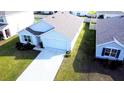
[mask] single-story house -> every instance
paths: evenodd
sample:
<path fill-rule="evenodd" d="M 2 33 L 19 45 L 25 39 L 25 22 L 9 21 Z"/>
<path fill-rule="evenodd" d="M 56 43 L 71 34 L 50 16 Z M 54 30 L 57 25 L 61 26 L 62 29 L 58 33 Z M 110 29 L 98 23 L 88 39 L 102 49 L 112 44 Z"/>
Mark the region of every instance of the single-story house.
<path fill-rule="evenodd" d="M 97 18 L 104 18 L 102 19 L 108 18 L 121 16 L 124 16 L 124 13 L 120 11 L 97 11 L 96 15 L 97 13 Z"/>
<path fill-rule="evenodd" d="M 113 60 L 124 60 L 124 17 L 112 17 L 114 18 L 103 19 L 97 20 L 96 29 L 96 58 L 110 59 Z"/>
<path fill-rule="evenodd" d="M 58 11 L 34 11 L 34 14 L 39 14 L 46 15 L 50 15 L 56 13 Z"/>
<path fill-rule="evenodd" d="M 88 12 L 89 11 L 70 11 L 70 14 L 72 14 L 76 16 L 81 16 L 79 17 L 83 16 L 87 16 Z"/>
<path fill-rule="evenodd" d="M 18 33 L 18 31 L 19 31 L 30 25 L 34 22 L 34 17 L 33 12 L 23 11 L 0 11 L 0 41 L 2 39 L 6 39 Z"/>
<path fill-rule="evenodd" d="M 83 24 L 83 19 L 79 17 L 72 15 L 68 12 L 58 12 L 45 18 L 41 20 L 42 21 L 36 24 L 34 24 L 19 32 L 19 36 L 21 44 L 22 43 L 27 43 L 27 41 L 36 46 L 37 47 L 41 48 L 44 47 L 44 48 L 48 47 L 60 49 L 68 51 L 72 50 L 73 47 L 80 32 L 82 28 Z"/>

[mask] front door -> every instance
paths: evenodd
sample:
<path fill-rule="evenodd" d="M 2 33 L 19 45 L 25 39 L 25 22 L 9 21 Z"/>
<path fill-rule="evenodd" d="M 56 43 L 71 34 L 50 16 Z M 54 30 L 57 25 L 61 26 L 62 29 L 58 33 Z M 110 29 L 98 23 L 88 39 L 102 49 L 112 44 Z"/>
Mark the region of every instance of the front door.
<path fill-rule="evenodd" d="M 9 29 L 5 29 L 5 33 L 7 38 L 10 37 L 10 30 Z"/>
<path fill-rule="evenodd" d="M 3 40 L 4 38 L 2 31 L 0 31 L 0 40 Z"/>
<path fill-rule="evenodd" d="M 37 41 L 38 45 L 40 48 L 45 48 L 43 46 L 43 42 L 41 41 L 40 37 L 37 37 Z"/>

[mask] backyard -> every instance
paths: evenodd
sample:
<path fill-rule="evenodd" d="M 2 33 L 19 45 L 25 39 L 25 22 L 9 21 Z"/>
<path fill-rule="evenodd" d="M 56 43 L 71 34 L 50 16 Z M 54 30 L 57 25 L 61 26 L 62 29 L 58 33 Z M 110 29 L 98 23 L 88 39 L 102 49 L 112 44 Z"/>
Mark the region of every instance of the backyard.
<path fill-rule="evenodd" d="M 62 64 L 57 74 L 55 79 L 56 81 L 60 80 L 61 81 L 63 80 L 68 81 L 72 80 L 79 81 L 96 81 L 117 80 L 124 80 L 124 67 L 115 70 L 111 70 L 103 67 L 98 63 L 94 60 L 95 56 L 95 31 L 87 29 L 89 28 L 89 24 L 85 24 L 85 25 L 80 34 L 75 45 L 71 54 L 71 57 L 65 58 L 64 59 Z"/>
<path fill-rule="evenodd" d="M 18 42 L 19 41 L 18 36 L 14 36 L 6 40 L 2 41 L 0 41 L 0 80 L 16 80 L 18 77 L 27 67 L 38 54 L 39 52 L 31 50 L 27 51 L 18 51 L 15 47 L 16 42 Z"/>

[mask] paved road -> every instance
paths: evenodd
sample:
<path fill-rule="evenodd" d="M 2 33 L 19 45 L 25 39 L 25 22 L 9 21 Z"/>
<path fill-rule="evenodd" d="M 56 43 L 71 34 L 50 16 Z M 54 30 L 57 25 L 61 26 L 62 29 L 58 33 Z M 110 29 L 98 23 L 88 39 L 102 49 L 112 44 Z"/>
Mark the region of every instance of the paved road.
<path fill-rule="evenodd" d="M 51 48 L 49 48 L 42 50 L 42 51 L 33 61 L 27 68 L 20 76 L 17 80 L 18 81 L 53 81 L 60 66 L 62 62 L 64 57 L 65 51 Z"/>

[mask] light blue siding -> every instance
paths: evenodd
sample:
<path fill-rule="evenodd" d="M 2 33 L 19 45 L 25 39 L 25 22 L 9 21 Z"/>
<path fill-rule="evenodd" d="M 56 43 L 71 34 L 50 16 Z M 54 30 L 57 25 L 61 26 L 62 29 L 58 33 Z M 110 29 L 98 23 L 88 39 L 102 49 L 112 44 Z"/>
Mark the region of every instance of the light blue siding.
<path fill-rule="evenodd" d="M 100 46 L 96 46 L 96 57 L 99 58 L 106 58 L 114 60 L 116 60 L 116 58 L 108 56 L 103 56 L 101 55 L 103 50 L 103 48 L 109 48 L 121 50 L 120 54 L 118 58 L 118 60 L 123 60 L 124 58 L 124 48 L 117 44 L 118 43 L 113 42 L 112 43 L 104 44 Z"/>
<path fill-rule="evenodd" d="M 29 32 L 25 30 L 20 32 L 19 33 L 19 38 L 21 43 L 28 43 L 26 42 L 25 42 L 23 36 L 26 35 L 31 37 L 32 43 L 33 45 L 37 45 L 37 41 L 36 36 L 35 36 Z"/>

